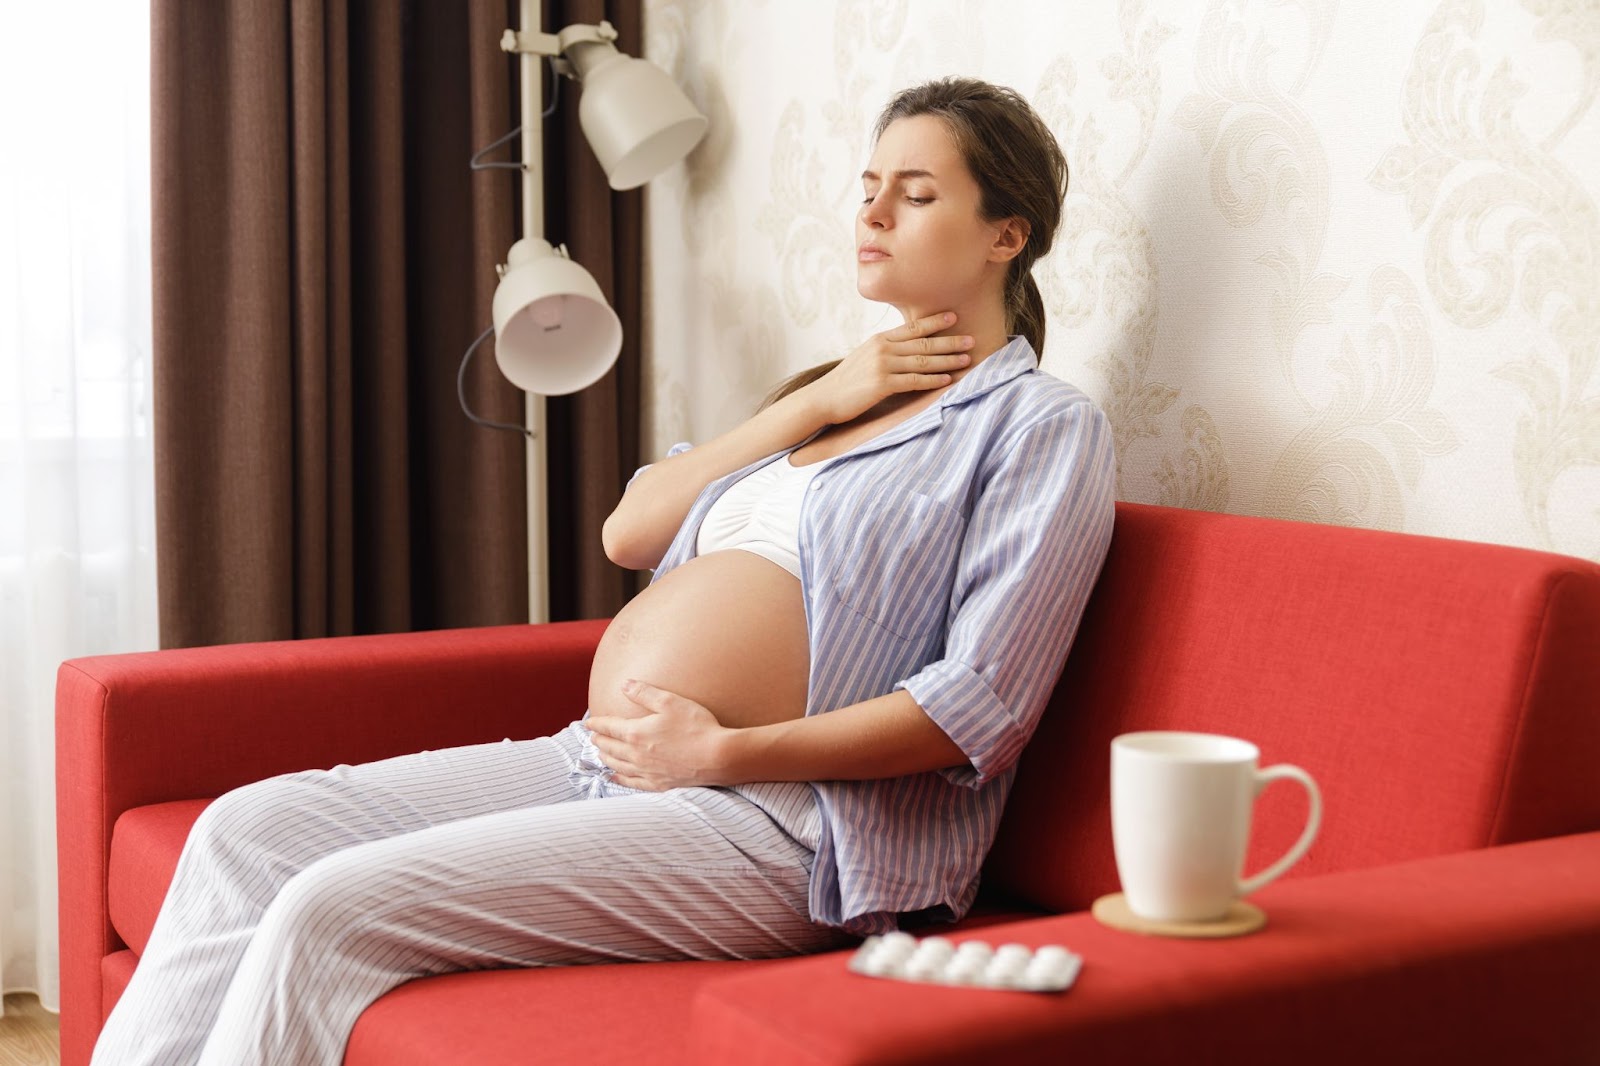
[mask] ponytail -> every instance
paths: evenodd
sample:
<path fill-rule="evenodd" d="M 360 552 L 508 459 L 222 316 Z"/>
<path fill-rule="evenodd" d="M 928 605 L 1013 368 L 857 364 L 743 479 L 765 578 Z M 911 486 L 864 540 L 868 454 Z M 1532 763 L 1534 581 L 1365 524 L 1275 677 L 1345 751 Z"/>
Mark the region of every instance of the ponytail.
<path fill-rule="evenodd" d="M 1008 287 L 1006 307 L 1009 324 L 1009 332 L 1021 334 L 1026 338 L 1038 358 L 1042 357 L 1046 332 L 1046 316 L 1041 292 L 1032 274 L 1028 272 L 1019 272 L 1020 283 Z"/>

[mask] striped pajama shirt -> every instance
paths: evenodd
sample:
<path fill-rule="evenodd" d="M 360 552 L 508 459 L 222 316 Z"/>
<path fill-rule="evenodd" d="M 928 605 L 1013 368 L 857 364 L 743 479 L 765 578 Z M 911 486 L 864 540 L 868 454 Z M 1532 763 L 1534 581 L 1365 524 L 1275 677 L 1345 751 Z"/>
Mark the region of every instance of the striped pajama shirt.
<path fill-rule="evenodd" d="M 945 920 L 962 917 L 976 896 L 980 868 L 994 838 L 1022 751 L 1049 700 L 1110 543 L 1114 515 L 1115 461 L 1109 422 L 1084 392 L 1037 369 L 1037 357 L 1026 338 L 1018 336 L 976 365 L 926 409 L 828 462 L 810 481 L 800 513 L 799 552 L 811 658 L 806 715 L 819 715 L 903 689 L 967 755 L 967 765 L 876 781 L 815 781 L 823 824 L 808 897 L 813 918 L 862 935 L 890 930 L 907 911 Z M 656 570 L 656 580 L 695 556 L 699 528 L 723 494 L 740 479 L 790 454 L 788 448 L 706 485 Z"/>
<path fill-rule="evenodd" d="M 1027 339 L 1015 336 L 914 417 L 834 459 L 812 477 L 800 514 L 799 552 L 811 657 L 806 715 L 821 714 L 903 688 L 969 757 L 963 766 L 883 780 L 763 784 L 644 793 L 614 785 L 579 722 L 551 738 L 460 748 L 270 779 L 220 797 L 196 824 L 138 970 L 103 1031 L 94 1064 L 338 1064 L 354 1020 L 380 994 L 412 977 L 465 969 L 630 960 L 782 956 L 831 948 L 894 926 L 903 913 L 958 919 L 970 906 L 1016 770 L 1016 761 L 1045 708 L 1111 540 L 1115 471 L 1109 424 L 1081 391 L 1040 372 Z M 694 556 L 701 522 L 732 483 L 793 450 L 785 449 L 705 486 L 656 570 L 657 580 Z"/>

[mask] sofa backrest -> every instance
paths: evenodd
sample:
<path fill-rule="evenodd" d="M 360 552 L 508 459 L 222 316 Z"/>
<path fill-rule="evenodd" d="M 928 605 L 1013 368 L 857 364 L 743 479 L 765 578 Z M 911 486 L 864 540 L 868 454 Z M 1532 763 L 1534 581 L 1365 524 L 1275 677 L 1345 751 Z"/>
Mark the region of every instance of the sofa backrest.
<path fill-rule="evenodd" d="M 1322 829 L 1309 853 L 1287 876 L 1305 876 L 1600 827 L 1600 581 L 1600 566 L 1565 556 L 1463 541 L 1119 503 L 1111 550 L 1051 703 L 1027 750 L 984 876 L 983 894 L 1053 910 L 1078 910 L 1118 888 L 1109 826 L 1110 740 L 1121 733 L 1159 728 L 1243 736 L 1261 748 L 1263 766 L 1284 761 L 1302 766 L 1320 782 L 1325 805 Z M 1307 811 L 1303 791 L 1291 783 L 1273 785 L 1258 798 L 1247 873 L 1255 873 L 1295 841 Z"/>

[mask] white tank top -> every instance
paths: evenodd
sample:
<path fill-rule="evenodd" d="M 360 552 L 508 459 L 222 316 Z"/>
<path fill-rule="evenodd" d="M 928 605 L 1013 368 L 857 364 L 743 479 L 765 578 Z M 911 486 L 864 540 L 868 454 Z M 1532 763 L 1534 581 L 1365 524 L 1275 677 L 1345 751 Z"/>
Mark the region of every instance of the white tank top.
<path fill-rule="evenodd" d="M 741 549 L 770 560 L 799 578 L 798 529 L 802 501 L 813 478 L 831 459 L 796 467 L 784 456 L 749 474 L 727 489 L 708 512 L 698 531 L 696 549 L 699 556 L 726 549 Z"/>

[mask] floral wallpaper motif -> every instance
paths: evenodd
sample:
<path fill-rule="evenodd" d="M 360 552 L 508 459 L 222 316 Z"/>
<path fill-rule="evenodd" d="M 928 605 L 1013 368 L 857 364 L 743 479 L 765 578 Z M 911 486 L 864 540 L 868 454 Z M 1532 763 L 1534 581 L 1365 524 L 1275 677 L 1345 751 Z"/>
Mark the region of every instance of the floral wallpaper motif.
<path fill-rule="evenodd" d="M 1051 323 L 1043 367 L 1093 395 L 1114 424 L 1122 499 L 1522 544 L 1600 559 L 1600 30 L 1600 7 L 1591 0 L 1127 0 L 1094 5 L 966 0 L 646 0 L 646 55 L 671 70 L 713 123 L 706 144 L 648 189 L 646 461 L 678 439 L 704 440 L 733 426 L 783 375 L 844 353 L 897 316 L 855 294 L 852 222 L 874 116 L 896 89 L 939 74 L 972 74 L 1022 90 L 1059 136 L 1072 176 L 1055 250 L 1036 268 Z"/>
<path fill-rule="evenodd" d="M 1600 8 L 1589 0 L 1524 0 L 1536 39 L 1567 42 L 1579 55 L 1582 77 L 1567 84 L 1564 105 L 1531 118 L 1518 109 L 1538 71 L 1495 57 L 1485 42 L 1485 6 L 1476 0 L 1448 0 L 1436 9 L 1414 51 L 1404 86 L 1403 121 L 1409 139 L 1381 159 L 1370 180 L 1378 187 L 1404 196 L 1411 226 L 1426 239 L 1425 282 L 1439 312 L 1464 331 L 1482 331 L 1501 323 L 1517 323 L 1521 337 L 1491 370 L 1506 403 L 1518 411 L 1508 450 L 1523 509 L 1538 545 L 1576 553 L 1600 554 L 1600 477 L 1568 477 L 1600 466 L 1600 377 L 1595 368 L 1600 345 L 1600 215 L 1597 210 L 1593 111 L 1600 80 Z M 1559 150 L 1580 130 L 1588 134 L 1581 171 L 1562 159 Z M 1576 508 L 1559 506 L 1553 496 L 1586 487 L 1587 499 Z"/>
<path fill-rule="evenodd" d="M 1302 424 L 1273 462 L 1255 507 L 1256 513 L 1307 520 L 1395 529 L 1405 528 L 1406 487 L 1414 487 L 1420 471 L 1419 455 L 1441 455 L 1455 447 L 1455 432 L 1438 412 L 1425 406 L 1434 374 L 1426 321 L 1404 275 L 1388 264 L 1377 267 L 1370 282 L 1372 314 L 1385 314 L 1392 298 L 1405 324 L 1399 331 L 1376 325 L 1364 359 L 1345 335 L 1324 360 L 1308 364 L 1295 358 L 1310 325 L 1334 322 L 1334 304 L 1346 296 L 1350 279 L 1322 269 L 1333 190 L 1328 152 L 1316 122 L 1294 99 L 1325 55 L 1335 6 L 1332 0 L 1302 0 L 1308 43 L 1287 87 L 1275 75 L 1271 37 L 1257 11 L 1271 0 L 1213 0 L 1201 24 L 1196 70 L 1200 89 L 1181 103 L 1174 122 L 1194 132 L 1209 161 L 1210 195 L 1217 210 L 1235 230 L 1262 235 L 1252 258 L 1268 272 L 1261 279 L 1272 354 Z"/>
<path fill-rule="evenodd" d="M 1102 120 L 1091 112 L 1078 121 L 1071 103 L 1079 79 L 1071 56 L 1058 57 L 1045 71 L 1029 100 L 1056 133 L 1069 160 L 1069 187 L 1056 247 L 1038 269 L 1048 312 L 1070 330 L 1099 323 L 1110 327 L 1085 355 L 1106 384 L 1097 397 L 1113 426 L 1119 469 L 1120 498 L 1216 510 L 1228 509 L 1228 472 L 1220 435 L 1204 406 L 1190 405 L 1176 412 L 1183 387 L 1153 377 L 1159 309 L 1159 269 L 1154 245 L 1136 203 L 1122 192 L 1150 149 L 1161 100 L 1160 48 L 1174 33 L 1170 26 L 1148 16 L 1146 0 L 1122 0 L 1117 7 L 1118 49 L 1103 56 L 1096 65 L 1111 101 L 1132 111 L 1134 135 L 1108 144 Z M 1042 364 L 1053 372 L 1060 366 L 1051 347 Z M 1120 154 L 1124 160 L 1114 173 L 1105 173 Z M 1072 371 L 1063 368 L 1060 375 L 1073 380 Z"/>

